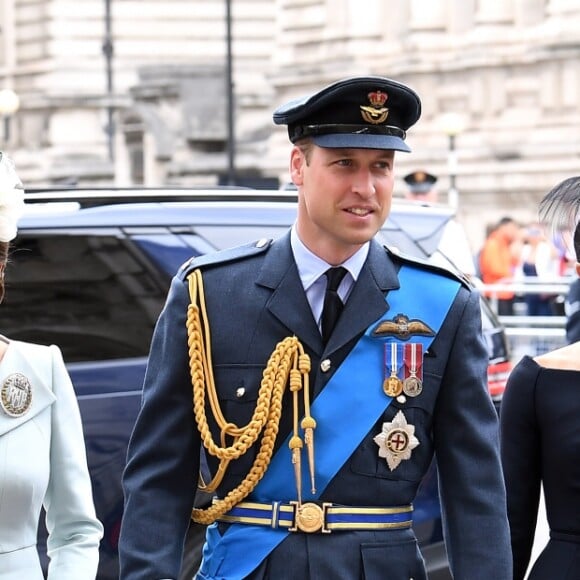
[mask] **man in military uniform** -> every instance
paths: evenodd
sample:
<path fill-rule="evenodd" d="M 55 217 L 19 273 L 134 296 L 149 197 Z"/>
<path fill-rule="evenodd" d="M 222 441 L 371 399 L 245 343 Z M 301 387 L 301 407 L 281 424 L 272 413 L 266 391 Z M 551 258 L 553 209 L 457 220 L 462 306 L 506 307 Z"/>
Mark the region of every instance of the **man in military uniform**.
<path fill-rule="evenodd" d="M 416 170 L 404 176 L 403 179 L 407 186 L 406 198 L 416 201 L 429 202 L 438 202 L 438 193 L 435 187 L 438 178 L 434 175 L 423 170 Z"/>
<path fill-rule="evenodd" d="M 283 237 L 192 259 L 176 274 L 154 334 L 140 412 L 130 444 L 124 480 L 126 503 L 120 539 L 121 579 L 177 578 L 189 517 L 209 525 L 198 579 L 285 578 L 320 579 L 355 578 L 426 579 L 426 572 L 412 527 L 412 502 L 435 453 L 438 461 L 445 536 L 452 571 L 456 580 L 507 580 L 512 576 L 504 488 L 498 453 L 497 416 L 486 390 L 487 353 L 482 337 L 478 295 L 452 274 L 395 254 L 373 239 L 388 215 L 393 192 L 395 151 L 409 151 L 404 135 L 420 116 L 420 99 L 410 88 L 383 77 L 361 77 L 339 81 L 313 95 L 284 105 L 274 113 L 274 123 L 287 125 L 291 143 L 290 173 L 298 191 L 298 215 L 293 228 Z M 200 484 L 217 497 L 209 510 L 193 510 L 201 446 L 207 455 L 212 479 Z"/>
<path fill-rule="evenodd" d="M 430 257 L 430 263 L 444 267 L 453 269 L 470 279 L 476 275 L 475 261 L 464 227 L 456 219 L 450 218 L 443 228 L 437 248 Z M 405 198 L 417 203 L 423 204 L 436 203 L 438 199 L 438 192 L 436 188 L 437 176 L 423 170 L 417 170 L 405 175 L 403 179 L 407 186 Z"/>

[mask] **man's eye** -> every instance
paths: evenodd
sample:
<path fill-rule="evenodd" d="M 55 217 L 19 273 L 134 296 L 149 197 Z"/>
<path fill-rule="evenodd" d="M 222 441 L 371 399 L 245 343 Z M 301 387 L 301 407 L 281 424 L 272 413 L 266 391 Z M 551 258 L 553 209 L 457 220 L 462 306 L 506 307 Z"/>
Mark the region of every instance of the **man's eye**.
<path fill-rule="evenodd" d="M 341 159 L 336 161 L 337 164 L 343 166 L 348 166 L 352 165 L 352 161 L 349 159 Z"/>

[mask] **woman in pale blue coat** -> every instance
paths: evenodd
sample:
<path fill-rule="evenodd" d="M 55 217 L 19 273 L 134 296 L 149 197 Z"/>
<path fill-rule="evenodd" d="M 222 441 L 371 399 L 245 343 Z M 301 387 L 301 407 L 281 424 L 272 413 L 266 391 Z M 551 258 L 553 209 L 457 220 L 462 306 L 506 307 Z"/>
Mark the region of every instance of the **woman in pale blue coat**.
<path fill-rule="evenodd" d="M 47 552 L 50 558 L 48 580 L 77 580 L 94 579 L 97 573 L 99 544 L 103 531 L 102 525 L 96 518 L 86 457 L 80 414 L 72 384 L 58 346 L 50 347 L 15 341 L 0 335 L 0 580 L 40 580 L 44 579 L 36 545 L 39 517 L 43 506 L 46 511 L 46 526 L 48 530 Z M 17 235 L 16 222 L 24 206 L 22 186 L 11 162 L 0 151 L 0 297 L 4 295 L 4 274 L 10 241 Z"/>

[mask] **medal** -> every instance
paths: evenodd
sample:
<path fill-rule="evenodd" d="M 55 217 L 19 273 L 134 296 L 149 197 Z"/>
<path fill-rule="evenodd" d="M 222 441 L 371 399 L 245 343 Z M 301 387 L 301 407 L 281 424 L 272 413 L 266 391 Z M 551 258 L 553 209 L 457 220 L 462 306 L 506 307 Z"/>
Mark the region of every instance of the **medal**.
<path fill-rule="evenodd" d="M 403 389 L 403 382 L 396 376 L 391 375 L 385 379 L 383 385 L 383 389 L 386 395 L 392 397 L 398 397 L 401 393 Z"/>
<path fill-rule="evenodd" d="M 403 382 L 403 391 L 407 396 L 412 397 L 418 396 L 422 391 L 423 387 L 421 377 L 420 379 L 422 368 L 422 343 L 409 343 L 404 345 L 404 360 L 406 369 L 410 372 Z"/>
<path fill-rule="evenodd" d="M 379 456 L 386 460 L 390 470 L 393 471 L 403 460 L 407 460 L 411 458 L 412 450 L 420 444 L 418 440 L 415 436 L 415 429 L 414 425 L 408 424 L 405 416 L 402 411 L 398 411 L 392 422 L 387 422 L 383 423 L 381 432 L 373 438 L 379 449 Z"/>
<path fill-rule="evenodd" d="M 386 395 L 390 397 L 398 397 L 403 391 L 403 381 L 398 377 L 398 373 L 401 366 L 401 360 L 402 356 L 401 345 L 397 343 L 385 344 L 385 367 L 389 374 L 385 379 L 383 383 L 383 389 Z"/>

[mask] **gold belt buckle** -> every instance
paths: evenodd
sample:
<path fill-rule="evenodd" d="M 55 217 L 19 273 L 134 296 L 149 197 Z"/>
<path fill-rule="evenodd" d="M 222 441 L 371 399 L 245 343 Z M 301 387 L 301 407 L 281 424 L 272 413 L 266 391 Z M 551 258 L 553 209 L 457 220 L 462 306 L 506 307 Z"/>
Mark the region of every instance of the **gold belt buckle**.
<path fill-rule="evenodd" d="M 301 503 L 297 501 L 290 501 L 290 504 L 294 506 L 294 519 L 293 526 L 288 530 L 292 532 L 301 531 L 307 533 L 315 533 L 320 531 L 323 533 L 331 533 L 331 530 L 326 528 L 326 517 L 327 509 L 333 504 L 324 502 L 322 506 L 311 502 Z"/>

